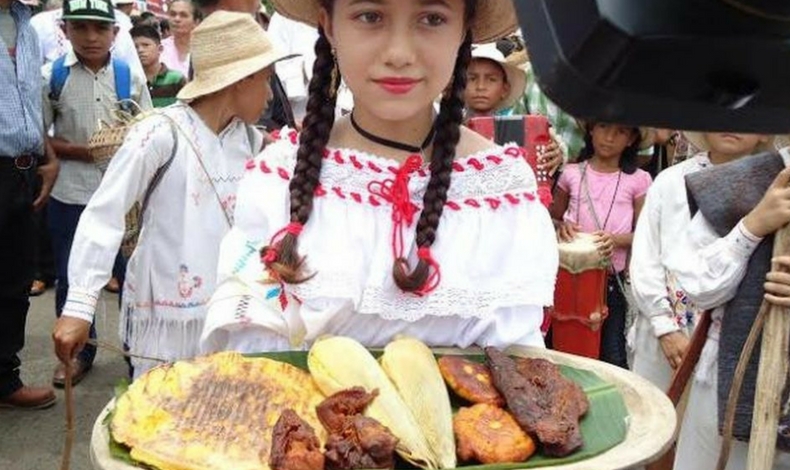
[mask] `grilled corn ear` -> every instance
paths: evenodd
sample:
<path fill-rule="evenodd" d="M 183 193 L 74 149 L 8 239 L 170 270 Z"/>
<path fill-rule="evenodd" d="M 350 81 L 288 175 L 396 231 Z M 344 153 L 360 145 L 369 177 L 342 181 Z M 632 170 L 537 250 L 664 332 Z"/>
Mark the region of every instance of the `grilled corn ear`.
<path fill-rule="evenodd" d="M 456 468 L 456 452 L 453 428 L 453 418 L 449 395 L 434 355 L 430 349 L 421 341 L 407 337 L 400 337 L 387 345 L 380 359 L 381 366 L 396 388 L 416 419 L 441 469 Z"/>
<path fill-rule="evenodd" d="M 439 464 L 436 460 L 424 435 L 414 416 L 380 365 L 365 347 L 353 339 L 342 337 L 328 337 L 317 340 L 308 353 L 308 367 L 316 384 L 323 394 L 327 396 L 357 386 L 364 387 L 368 392 L 377 389 L 379 394 L 367 409 L 366 415 L 378 421 L 389 429 L 399 440 L 396 450 L 406 460 L 422 468 L 433 469 L 439 468 Z"/>

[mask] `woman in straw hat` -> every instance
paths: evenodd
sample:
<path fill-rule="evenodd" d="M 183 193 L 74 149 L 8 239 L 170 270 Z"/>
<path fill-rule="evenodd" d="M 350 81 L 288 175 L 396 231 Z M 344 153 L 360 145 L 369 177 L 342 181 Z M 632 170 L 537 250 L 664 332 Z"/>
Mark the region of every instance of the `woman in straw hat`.
<path fill-rule="evenodd" d="M 122 303 L 121 336 L 132 354 L 169 360 L 191 357 L 197 353 L 208 301 L 214 288 L 219 243 L 232 224 L 238 182 L 262 144 L 262 137 L 250 124 L 257 121 L 270 96 L 267 84 L 275 62 L 283 58 L 250 15 L 218 11 L 194 30 L 192 56 L 196 76 L 178 94 L 180 102 L 144 119 L 133 127 L 111 163 L 101 186 L 83 214 L 74 241 L 69 269 L 70 288 L 64 313 L 53 334 L 58 356 L 63 361 L 69 360 L 87 341 L 88 327 L 95 312 L 99 291 L 109 278 L 113 258 L 124 235 L 124 216 L 136 201 L 143 201 L 142 227 L 137 246 L 129 262 Z M 133 361 L 136 375 L 153 365 L 150 361 Z"/>
<path fill-rule="evenodd" d="M 220 259 L 220 285 L 212 301 L 203 339 L 206 350 L 272 350 L 305 347 L 322 334 L 348 335 L 369 346 L 382 346 L 400 333 L 416 337 L 432 345 L 542 345 L 541 325 L 544 306 L 552 303 L 558 256 L 550 218 L 536 196 L 536 180 L 517 146 L 499 147 L 461 126 L 464 94 L 472 41 L 487 42 L 513 31 L 515 18 L 511 0 L 425 2 L 418 0 L 384 0 L 379 2 L 282 0 L 273 2 L 281 14 L 319 26 L 314 72 L 303 133 L 285 132 L 260 155 L 241 183 L 236 225 L 223 242 Z M 350 115 L 335 121 L 335 97 L 341 76 L 354 95 L 355 108 Z M 433 98 L 443 93 L 439 115 L 434 113 Z"/>

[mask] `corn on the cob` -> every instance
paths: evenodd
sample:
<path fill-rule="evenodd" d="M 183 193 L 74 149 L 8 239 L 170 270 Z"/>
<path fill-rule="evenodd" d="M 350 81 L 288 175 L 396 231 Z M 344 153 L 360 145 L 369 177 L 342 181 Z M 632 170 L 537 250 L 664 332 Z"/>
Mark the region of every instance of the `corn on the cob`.
<path fill-rule="evenodd" d="M 434 355 L 430 349 L 422 342 L 412 338 L 402 337 L 393 341 L 386 346 L 380 360 L 382 367 L 415 417 L 441 469 L 456 468 L 456 452 L 453 428 L 453 418 L 449 395 Z"/>
<path fill-rule="evenodd" d="M 308 367 L 318 388 L 327 396 L 358 385 L 370 391 L 378 388 L 379 394 L 366 411 L 366 415 L 385 425 L 399 440 L 397 451 L 404 459 L 420 467 L 431 469 L 440 468 L 415 418 L 390 380 L 368 350 L 355 340 L 343 337 L 328 337 L 317 340 L 309 351 L 308 358 Z"/>

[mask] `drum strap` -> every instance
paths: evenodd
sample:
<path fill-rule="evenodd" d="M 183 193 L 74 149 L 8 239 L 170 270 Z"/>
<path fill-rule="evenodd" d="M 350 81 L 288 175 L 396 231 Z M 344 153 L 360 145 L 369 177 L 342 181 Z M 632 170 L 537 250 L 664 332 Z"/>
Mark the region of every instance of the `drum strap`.
<path fill-rule="evenodd" d="M 604 224 L 602 225 L 595 209 L 594 204 L 589 189 L 586 176 L 588 162 L 582 162 L 582 169 L 581 184 L 580 193 L 584 194 L 585 201 L 598 231 L 603 231 L 607 225 L 613 209 L 619 189 L 622 175 L 622 171 L 619 172 L 617 182 L 610 206 Z M 629 303 L 628 308 L 630 309 L 629 297 L 626 290 L 622 279 L 615 270 L 614 266 L 610 263 L 609 269 L 616 280 L 617 284 L 627 303 Z M 577 224 L 579 218 L 577 213 Z"/>

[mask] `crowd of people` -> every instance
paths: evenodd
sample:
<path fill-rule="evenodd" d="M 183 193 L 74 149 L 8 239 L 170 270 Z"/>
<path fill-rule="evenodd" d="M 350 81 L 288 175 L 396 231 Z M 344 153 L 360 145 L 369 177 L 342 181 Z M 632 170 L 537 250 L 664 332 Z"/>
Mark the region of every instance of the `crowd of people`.
<path fill-rule="evenodd" d="M 699 363 L 679 441 L 675 469 L 712 469 L 720 442 L 716 403 L 731 385 L 731 372 L 754 317 L 750 309 L 762 299 L 790 306 L 790 275 L 771 271 L 770 235 L 790 220 L 790 153 L 782 136 L 640 128 L 628 124 L 577 120 L 548 99 L 530 67 L 528 47 L 517 30 L 511 0 L 424 2 L 419 1 L 275 0 L 272 16 L 255 0 L 171 0 L 165 18 L 135 13 L 129 0 L 53 0 L 36 16 L 19 0 L 0 0 L 0 192 L 0 407 L 41 409 L 56 402 L 53 388 L 23 385 L 18 376 L 29 298 L 55 285 L 57 321 L 53 335 L 58 362 L 52 385 L 77 384 L 90 372 L 96 353 L 95 311 L 102 290 L 119 291 L 121 341 L 129 353 L 130 376 L 138 377 L 155 365 L 149 358 L 173 361 L 224 349 L 245 352 L 301 349 L 325 334 L 350 335 L 370 347 L 381 347 L 398 334 L 413 336 L 432 346 L 546 346 L 546 310 L 554 303 L 559 244 L 572 242 L 581 233 L 591 234 L 609 272 L 599 360 L 630 369 L 666 390 L 704 310 L 712 311 L 712 325 Z M 552 129 L 534 167 L 527 163 L 524 141 L 497 145 L 464 125 L 471 119 L 505 120 L 529 115 L 546 117 Z M 109 163 L 97 159 L 90 141 L 105 125 L 125 133 Z M 540 197 L 536 175 L 548 175 L 554 188 L 552 201 Z M 738 442 L 729 468 L 744 468 L 746 446 Z M 738 176 L 762 174 L 747 194 Z M 130 242 L 130 210 L 137 207 L 137 225 Z M 781 453 L 774 468 L 790 468 L 790 459 Z M 632 329 L 627 327 L 629 312 L 637 312 Z M 119 248 L 131 242 L 131 257 Z M 790 258 L 772 262 L 790 266 Z"/>

